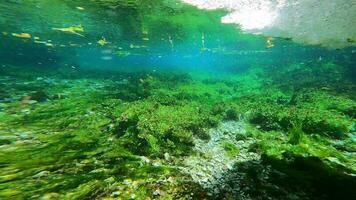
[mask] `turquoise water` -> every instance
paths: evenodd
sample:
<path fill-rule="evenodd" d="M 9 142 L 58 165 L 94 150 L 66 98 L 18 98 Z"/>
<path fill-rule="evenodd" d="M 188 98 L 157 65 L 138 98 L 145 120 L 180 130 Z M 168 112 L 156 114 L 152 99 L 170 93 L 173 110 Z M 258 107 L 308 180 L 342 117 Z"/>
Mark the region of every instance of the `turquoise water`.
<path fill-rule="evenodd" d="M 288 5 L 279 12 L 286 23 L 295 19 L 295 26 L 284 26 L 284 21 L 271 21 L 270 29 L 262 28 L 258 31 L 245 28 L 267 20 L 269 14 L 248 10 L 249 21 L 237 16 L 233 24 L 222 23 L 225 16 L 238 10 L 237 14 L 245 13 L 242 8 L 224 4 L 216 10 L 204 10 L 198 1 L 192 1 L 158 0 L 153 1 L 131 0 L 97 0 L 87 1 L 51 0 L 4 0 L 0 6 L 0 199 L 229 199 L 351 199 L 355 197 L 356 99 L 355 36 L 351 22 L 346 19 L 332 19 L 347 13 L 349 9 L 340 10 L 344 2 L 333 4 L 319 3 L 324 8 L 336 7 L 327 20 L 335 23 L 327 26 L 339 28 L 337 34 L 324 32 L 322 20 L 310 13 L 311 21 L 304 21 L 306 27 L 319 22 L 322 28 L 314 26 L 315 30 L 303 28 Z M 307 11 L 299 19 L 308 19 Z M 304 1 L 300 1 L 301 8 L 307 7 Z M 248 1 L 247 6 L 255 4 Z M 348 7 L 353 8 L 353 2 Z"/>

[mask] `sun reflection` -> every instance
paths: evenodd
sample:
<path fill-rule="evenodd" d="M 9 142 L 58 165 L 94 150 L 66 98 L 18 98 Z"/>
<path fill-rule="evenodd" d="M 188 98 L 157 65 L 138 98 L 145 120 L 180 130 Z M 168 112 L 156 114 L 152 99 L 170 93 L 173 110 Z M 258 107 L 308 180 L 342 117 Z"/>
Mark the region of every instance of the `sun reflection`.
<path fill-rule="evenodd" d="M 248 8 L 250 9 L 245 9 L 241 11 L 237 11 L 230 14 L 222 18 L 222 23 L 236 23 L 240 24 L 240 25 L 243 30 L 247 30 L 262 29 L 272 25 L 276 16 L 274 13 L 267 9 L 266 9 Z"/>

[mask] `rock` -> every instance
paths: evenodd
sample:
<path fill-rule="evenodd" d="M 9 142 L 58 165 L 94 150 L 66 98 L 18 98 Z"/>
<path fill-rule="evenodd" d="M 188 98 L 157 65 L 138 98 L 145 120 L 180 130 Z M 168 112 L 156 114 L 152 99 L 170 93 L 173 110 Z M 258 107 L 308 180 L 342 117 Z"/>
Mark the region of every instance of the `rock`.
<path fill-rule="evenodd" d="M 140 157 L 142 164 L 149 164 L 151 162 L 150 159 L 144 156 L 140 156 Z"/>
<path fill-rule="evenodd" d="M 116 198 L 120 196 L 122 193 L 120 191 L 116 191 L 112 193 L 111 193 L 110 197 Z"/>
<path fill-rule="evenodd" d="M 153 192 L 153 196 L 163 196 L 164 195 L 163 191 L 159 190 L 161 189 L 157 189 Z"/>
<path fill-rule="evenodd" d="M 170 160 L 170 156 L 169 153 L 165 152 L 167 153 L 164 153 L 164 158 L 167 162 L 168 161 Z"/>
<path fill-rule="evenodd" d="M 123 182 L 124 185 L 131 186 L 132 184 L 132 180 L 130 179 L 125 179 Z"/>
<path fill-rule="evenodd" d="M 157 161 L 153 163 L 153 166 L 156 167 L 161 167 L 163 165 L 158 161 Z"/>

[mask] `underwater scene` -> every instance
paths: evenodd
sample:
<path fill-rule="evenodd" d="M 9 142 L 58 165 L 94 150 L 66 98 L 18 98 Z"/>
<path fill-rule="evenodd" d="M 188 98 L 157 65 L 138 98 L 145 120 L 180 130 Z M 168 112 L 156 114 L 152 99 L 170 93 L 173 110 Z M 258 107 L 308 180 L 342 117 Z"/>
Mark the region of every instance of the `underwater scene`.
<path fill-rule="evenodd" d="M 0 0 L 0 200 L 7 200 L 201 200 L 356 200 L 356 0 L 350 0 L 79 0 Z"/>

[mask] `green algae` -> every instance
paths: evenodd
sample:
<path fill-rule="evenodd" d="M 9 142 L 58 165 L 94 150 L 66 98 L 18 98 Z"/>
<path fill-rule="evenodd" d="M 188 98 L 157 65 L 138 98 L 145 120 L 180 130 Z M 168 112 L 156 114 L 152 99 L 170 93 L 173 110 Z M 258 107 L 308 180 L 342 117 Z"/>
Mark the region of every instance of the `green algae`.
<path fill-rule="evenodd" d="M 282 54 L 288 46 L 295 53 L 308 54 L 308 47 L 298 47 L 283 40 L 275 38 L 276 50 L 265 50 L 265 38 L 242 33 L 233 26 L 220 24 L 220 17 L 224 15 L 223 11 L 199 12 L 196 8 L 173 1 L 111 0 L 77 1 L 61 0 L 46 1 L 35 0 L 31 1 L 6 2 L 0 6 L 4 14 L 0 18 L 1 37 L 2 43 L 0 75 L 0 199 L 220 199 L 218 195 L 206 190 L 181 171 L 182 163 L 187 156 L 200 153 L 193 151 L 195 139 L 211 140 L 208 131 L 225 121 L 241 121 L 246 123 L 246 134 L 237 134 L 235 139 L 241 143 L 248 141 L 253 143 L 248 150 L 262 156 L 261 166 L 249 162 L 237 163 L 237 173 L 248 173 L 240 184 L 248 186 L 247 193 L 258 199 L 286 199 L 278 193 L 301 194 L 301 199 L 330 199 L 332 191 L 341 198 L 351 194 L 356 170 L 355 145 L 356 91 L 352 58 L 331 51 L 332 55 L 310 60 L 302 63 L 288 53 Z M 81 61 L 109 52 L 114 59 L 135 59 L 144 65 L 151 59 L 176 66 L 183 65 L 186 58 L 192 58 L 203 62 L 193 62 L 193 66 L 213 63 L 218 73 L 205 71 L 208 67 L 197 70 L 165 70 L 149 62 L 151 66 L 135 66 L 125 71 L 107 70 L 109 62 L 91 62 L 88 68 Z M 230 141 L 223 140 L 218 143 L 231 160 L 244 156 L 239 147 Z M 266 180 L 260 177 L 271 168 L 287 176 L 274 175 Z M 32 39 L 13 37 L 11 32 L 32 34 Z M 77 26 L 84 29 L 79 35 L 69 31 Z M 92 51 L 82 59 L 80 53 L 85 49 Z M 97 42 L 104 39 L 110 43 L 102 45 Z M 129 68 L 124 61 L 118 68 Z M 311 53 L 325 53 L 316 48 Z M 140 62 L 143 55 L 151 58 Z M 171 54 L 176 54 L 179 58 L 169 58 Z M 233 199 L 227 191 L 224 197 Z M 47 43 L 38 43 L 38 37 Z M 288 199 L 297 199 L 287 195 Z"/>
<path fill-rule="evenodd" d="M 221 145 L 226 152 L 228 156 L 233 157 L 237 156 L 239 153 L 239 149 L 232 143 L 228 141 L 223 141 L 221 144 Z"/>
<path fill-rule="evenodd" d="M 179 74 L 175 76 L 156 73 L 140 73 L 131 75 L 129 89 L 112 92 L 112 88 L 121 87 L 116 81 L 88 79 L 64 80 L 58 77 L 51 78 L 53 86 L 41 85 L 42 79 L 32 80 L 31 85 L 25 88 L 19 86 L 16 90 L 42 91 L 49 100 L 32 104 L 21 105 L 19 101 L 6 103 L 6 109 L 0 115 L 2 125 L 0 131 L 9 137 L 3 140 L 1 151 L 1 198 L 35 198 L 46 195 L 67 199 L 77 199 L 96 198 L 108 196 L 117 189 L 115 185 L 127 178 L 139 181 L 151 179 L 153 186 L 141 185 L 139 190 L 125 194 L 128 198 L 132 195 L 141 196 L 150 196 L 155 189 L 155 181 L 163 177 L 172 176 L 179 176 L 175 169 L 165 163 L 164 154 L 168 153 L 175 159 L 189 154 L 194 144 L 193 137 L 207 138 L 206 133 L 208 129 L 215 126 L 223 120 L 238 120 L 243 117 L 251 123 L 246 137 L 255 139 L 257 144 L 250 150 L 283 160 L 286 154 L 305 157 L 317 157 L 332 168 L 351 173 L 355 170 L 354 159 L 347 154 L 347 145 L 343 150 L 336 145 L 333 138 L 338 138 L 352 147 L 354 142 L 348 139 L 354 117 L 347 113 L 355 107 L 355 102 L 346 96 L 330 91 L 308 89 L 288 94 L 281 91 L 277 93 L 270 91 L 278 91 L 278 87 L 272 87 L 268 90 L 238 90 L 234 89 L 236 83 L 243 88 L 248 87 L 248 83 L 233 79 L 228 82 L 213 81 L 208 78 L 200 81 L 191 77 Z M 238 156 L 238 149 L 226 140 L 221 145 L 231 157 Z M 180 194 L 167 192 L 164 197 L 168 199 Z M 173 192 L 171 187 L 184 187 L 167 184 L 164 190 Z M 66 94 L 59 98 L 53 98 L 59 93 Z M 131 92 L 137 96 L 127 98 Z M 175 79 L 175 84 L 168 84 Z M 157 162 L 162 164 L 151 164 Z"/>

